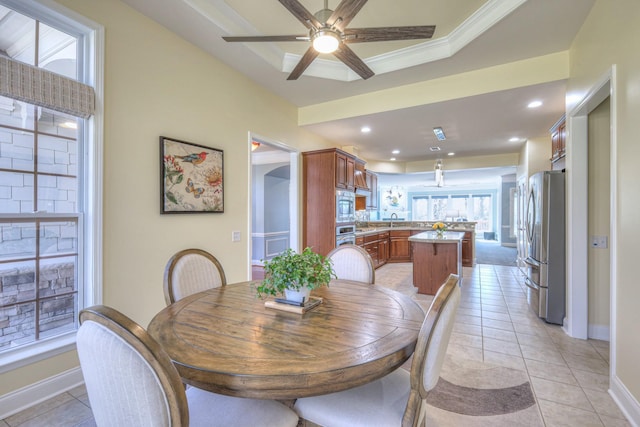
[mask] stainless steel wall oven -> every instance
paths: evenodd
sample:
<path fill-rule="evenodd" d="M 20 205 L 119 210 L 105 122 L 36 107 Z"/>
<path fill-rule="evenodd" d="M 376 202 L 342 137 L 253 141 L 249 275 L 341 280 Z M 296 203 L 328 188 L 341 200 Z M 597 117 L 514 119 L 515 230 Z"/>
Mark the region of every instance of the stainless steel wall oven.
<path fill-rule="evenodd" d="M 336 247 L 346 244 L 355 244 L 356 239 L 355 236 L 355 225 L 342 225 L 336 227 Z"/>

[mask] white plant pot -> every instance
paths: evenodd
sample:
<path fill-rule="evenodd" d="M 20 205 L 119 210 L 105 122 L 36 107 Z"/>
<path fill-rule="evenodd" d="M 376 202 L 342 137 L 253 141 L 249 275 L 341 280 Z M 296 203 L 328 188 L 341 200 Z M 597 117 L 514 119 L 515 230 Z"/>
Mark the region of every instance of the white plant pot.
<path fill-rule="evenodd" d="M 289 289 L 285 289 L 285 298 L 290 301 L 301 302 L 308 301 L 310 294 L 311 290 L 305 286 L 298 290 Z"/>

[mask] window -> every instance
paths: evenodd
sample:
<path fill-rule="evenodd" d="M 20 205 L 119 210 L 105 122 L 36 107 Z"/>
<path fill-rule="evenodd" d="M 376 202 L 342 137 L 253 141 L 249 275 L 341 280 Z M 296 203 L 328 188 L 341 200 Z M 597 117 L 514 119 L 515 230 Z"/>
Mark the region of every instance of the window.
<path fill-rule="evenodd" d="M 493 206 L 494 195 L 485 193 L 486 190 L 476 190 L 468 194 L 444 194 L 441 192 L 438 194 L 419 194 L 411 195 L 412 207 L 413 214 L 412 217 L 414 221 L 435 221 L 439 220 L 448 221 L 476 221 L 476 231 L 492 231 L 494 227 L 494 204 Z"/>
<path fill-rule="evenodd" d="M 449 196 L 432 196 L 432 204 L 431 219 L 436 220 L 444 220 L 446 216 L 448 206 Z"/>
<path fill-rule="evenodd" d="M 473 209 L 472 217 L 472 221 L 477 221 L 476 228 L 476 232 L 484 231 L 489 232 L 493 231 L 493 211 L 492 196 L 487 194 L 472 195 L 472 205 Z"/>
<path fill-rule="evenodd" d="M 12 1 L 4 0 L 0 6 L 0 52 L 2 71 L 14 77 L 25 71 L 36 80 L 41 78 L 50 88 L 56 99 L 50 100 L 43 96 L 30 96 L 41 87 L 35 83 L 31 87 L 20 78 L 21 85 L 0 85 L 0 244 L 0 368 L 6 369 L 33 361 L 56 349 L 64 349 L 74 342 L 79 309 L 99 301 L 100 270 L 94 242 L 100 241 L 100 213 L 96 206 L 101 195 L 101 181 L 96 162 L 101 150 L 100 132 L 93 117 L 93 88 L 82 83 L 96 84 L 89 62 L 96 59 L 96 31 L 100 30 L 95 24 L 71 21 L 61 10 L 49 10 L 31 0 Z"/>

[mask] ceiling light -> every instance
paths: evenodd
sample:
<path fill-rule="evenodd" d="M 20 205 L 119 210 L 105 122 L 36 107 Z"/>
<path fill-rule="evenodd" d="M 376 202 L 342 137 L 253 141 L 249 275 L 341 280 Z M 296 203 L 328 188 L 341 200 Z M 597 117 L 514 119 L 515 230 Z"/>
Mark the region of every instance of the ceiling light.
<path fill-rule="evenodd" d="M 434 147 L 430 147 L 430 151 L 441 151 L 441 148 L 436 146 Z"/>
<path fill-rule="evenodd" d="M 335 31 L 328 29 L 319 29 L 313 36 L 313 46 L 316 51 L 320 53 L 332 53 L 337 50 L 340 42 L 340 36 Z"/>
<path fill-rule="evenodd" d="M 449 151 L 448 156 L 453 156 L 456 154 L 454 152 L 450 152 Z"/>
<path fill-rule="evenodd" d="M 400 150 L 396 149 L 392 151 L 392 154 L 399 154 L 400 152 Z"/>
<path fill-rule="evenodd" d="M 396 161 L 396 159 L 397 158 L 394 157 L 390 158 L 390 161 Z"/>
<path fill-rule="evenodd" d="M 443 141 L 447 138 L 446 137 L 442 128 L 443 127 L 436 127 L 432 129 L 434 130 L 433 131 L 436 136 L 438 140 Z"/>
<path fill-rule="evenodd" d="M 363 126 L 361 129 L 361 132 L 364 133 L 369 133 L 371 130 L 371 128 L 367 126 Z"/>
<path fill-rule="evenodd" d="M 537 108 L 541 106 L 542 104 L 542 102 L 540 101 L 533 101 L 528 104 L 528 108 Z"/>
<path fill-rule="evenodd" d="M 520 141 L 520 138 L 516 137 L 513 137 L 509 139 L 509 142 L 516 142 Z"/>

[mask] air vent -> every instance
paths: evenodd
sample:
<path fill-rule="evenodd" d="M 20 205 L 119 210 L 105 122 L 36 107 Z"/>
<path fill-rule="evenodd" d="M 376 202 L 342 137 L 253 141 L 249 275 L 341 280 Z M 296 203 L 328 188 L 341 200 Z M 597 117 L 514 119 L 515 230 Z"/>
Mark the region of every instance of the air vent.
<path fill-rule="evenodd" d="M 436 152 L 437 151 L 441 151 L 441 148 L 439 147 L 430 147 L 430 151 Z"/>

